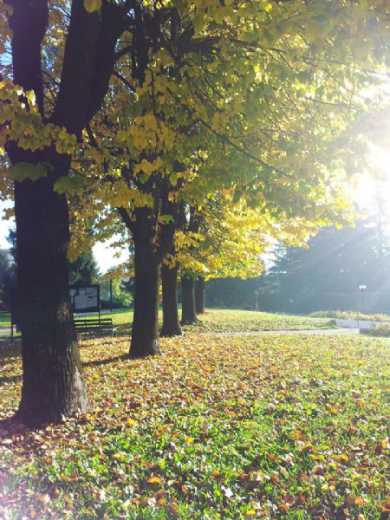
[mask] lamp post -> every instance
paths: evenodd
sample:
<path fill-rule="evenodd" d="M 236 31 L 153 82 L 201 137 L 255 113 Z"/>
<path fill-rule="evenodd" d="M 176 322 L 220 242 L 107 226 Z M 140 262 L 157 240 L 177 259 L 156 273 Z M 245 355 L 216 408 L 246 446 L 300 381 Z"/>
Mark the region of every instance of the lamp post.
<path fill-rule="evenodd" d="M 257 289 L 254 291 L 255 299 L 255 310 L 258 311 L 258 305 L 259 301 L 258 303 L 259 297 L 259 289 Z"/>
<path fill-rule="evenodd" d="M 367 285 L 363 284 L 360 284 L 358 287 L 359 290 L 361 294 L 361 310 L 363 313 L 364 307 L 364 295 L 367 289 Z M 359 317 L 358 320 L 358 327 L 360 330 L 359 321 Z"/>

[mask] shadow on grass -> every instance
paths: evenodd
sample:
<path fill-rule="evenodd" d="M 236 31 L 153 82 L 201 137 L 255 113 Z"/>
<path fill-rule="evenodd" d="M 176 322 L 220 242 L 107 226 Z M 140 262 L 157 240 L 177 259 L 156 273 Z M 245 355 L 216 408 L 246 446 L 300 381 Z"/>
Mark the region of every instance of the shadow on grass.
<path fill-rule="evenodd" d="M 84 362 L 82 363 L 83 367 L 88 367 L 86 368 L 92 367 L 108 365 L 117 361 L 125 361 L 130 359 L 128 353 L 120 355 L 114 357 L 108 358 L 101 360 L 96 360 Z"/>

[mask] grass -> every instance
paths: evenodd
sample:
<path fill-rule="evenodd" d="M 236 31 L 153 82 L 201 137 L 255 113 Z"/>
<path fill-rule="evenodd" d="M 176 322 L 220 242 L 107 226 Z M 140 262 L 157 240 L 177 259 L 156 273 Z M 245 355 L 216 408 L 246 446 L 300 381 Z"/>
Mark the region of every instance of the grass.
<path fill-rule="evenodd" d="M 4 311 L 0 311 L 0 327 L 10 327 L 11 323 L 10 317 L 10 313 Z"/>
<path fill-rule="evenodd" d="M 314 318 L 320 318 L 343 319 L 359 320 L 382 321 L 380 322 L 390 321 L 390 315 L 386 314 L 368 314 L 360 312 L 354 311 L 349 311 L 331 310 L 329 311 L 319 311 L 311 313 L 310 316 Z"/>
<path fill-rule="evenodd" d="M 162 356 L 140 361 L 131 361 L 123 357 L 128 347 L 128 339 L 90 340 L 83 343 L 81 351 L 91 402 L 90 413 L 35 432 L 19 430 L 0 439 L 0 519 L 65 519 L 214 520 L 259 518 L 300 520 L 333 519 L 384 520 L 390 511 L 389 445 L 390 425 L 390 345 L 388 340 L 355 336 L 281 335 L 253 336 L 208 336 L 190 332 L 181 338 L 162 340 Z M 16 408 L 19 397 L 21 365 L 16 351 L 2 350 L 1 369 L 0 417 L 7 417 Z"/>
<path fill-rule="evenodd" d="M 206 313 L 200 316 L 198 325 L 195 326 L 194 330 L 209 332 L 250 332 L 264 330 L 295 330 L 323 328 L 331 328 L 333 325 L 333 321 L 329 319 L 268 313 L 263 312 L 240 310 L 235 310 L 207 309 Z M 119 326 L 130 326 L 133 318 L 133 311 L 126 309 L 120 309 L 111 313 L 105 313 L 101 315 L 105 318 L 112 318 L 114 325 Z M 94 319 L 97 315 L 91 316 L 86 315 L 86 319 Z M 162 318 L 160 311 L 160 322 Z"/>
<path fill-rule="evenodd" d="M 333 320 L 318 318 L 261 312 L 255 311 L 236 310 L 208 309 L 206 313 L 200 316 L 199 330 L 203 330 L 213 332 L 251 332 L 263 330 L 307 330 L 321 328 L 330 328 L 334 326 Z"/>

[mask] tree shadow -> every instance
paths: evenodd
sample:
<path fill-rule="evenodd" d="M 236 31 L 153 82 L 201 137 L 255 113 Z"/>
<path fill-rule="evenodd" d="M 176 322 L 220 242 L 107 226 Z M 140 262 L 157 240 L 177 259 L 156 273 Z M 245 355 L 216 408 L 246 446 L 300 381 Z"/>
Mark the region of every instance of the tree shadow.
<path fill-rule="evenodd" d="M 83 367 L 91 367 L 102 366 L 110 364 L 117 361 L 123 361 L 128 360 L 130 359 L 128 353 L 120 355 L 111 358 L 107 358 L 102 360 L 95 360 L 91 361 L 83 362 Z"/>
<path fill-rule="evenodd" d="M 20 422 L 17 416 L 17 412 L 15 412 L 8 418 L 0 420 L 0 439 L 4 439 L 19 434 L 21 434 L 27 431 L 27 426 Z"/>

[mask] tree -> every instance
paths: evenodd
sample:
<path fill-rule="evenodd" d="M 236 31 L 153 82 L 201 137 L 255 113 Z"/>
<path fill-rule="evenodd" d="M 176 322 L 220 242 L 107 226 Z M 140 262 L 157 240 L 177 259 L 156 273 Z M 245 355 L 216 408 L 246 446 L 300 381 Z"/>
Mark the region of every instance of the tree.
<path fill-rule="evenodd" d="M 89 285 L 95 283 L 99 277 L 99 273 L 97 265 L 94 257 L 92 251 L 89 251 L 78 256 L 75 260 L 70 262 L 69 268 L 70 274 L 70 285 L 78 284 Z"/>
<path fill-rule="evenodd" d="M 13 313 L 14 302 L 15 288 L 15 271 L 14 266 L 11 261 L 12 256 L 8 250 L 0 250 L 0 293 L 1 303 L 4 308 Z"/>
<path fill-rule="evenodd" d="M 18 418 L 27 424 L 37 424 L 59 420 L 64 416 L 87 409 L 87 399 L 81 369 L 68 292 L 68 271 L 67 252 L 69 240 L 69 216 L 66 198 L 60 187 L 64 179 L 70 178 L 71 159 L 83 131 L 102 104 L 114 65 L 117 40 L 126 26 L 126 10 L 110 2 L 103 2 L 99 13 L 85 9 L 83 2 L 73 1 L 66 36 L 53 37 L 63 51 L 62 73 L 58 74 L 62 52 L 51 46 L 50 39 L 56 29 L 65 25 L 68 18 L 67 4 L 49 6 L 47 0 L 28 3 L 18 0 L 1 3 L 2 19 L 8 16 L 11 35 L 13 82 L 5 80 L 1 83 L 3 137 L 9 160 L 12 165 L 11 174 L 15 184 L 15 206 L 17 246 L 18 314 L 22 334 L 23 378 L 22 395 L 18 413 Z M 45 73 L 57 75 L 58 87 L 54 91 L 46 86 L 43 78 Z M 10 38 L 9 30 L 2 33 L 3 42 Z"/>
<path fill-rule="evenodd" d="M 322 230 L 310 241 L 307 249 L 283 248 L 279 251 L 275 264 L 261 282 L 260 288 L 261 292 L 260 302 L 263 308 L 269 308 L 291 312 L 306 312 L 329 309 L 357 310 L 362 303 L 357 287 L 361 284 L 368 286 L 368 295 L 376 292 L 377 298 L 368 303 L 374 311 L 387 309 L 390 301 L 387 280 L 390 274 L 388 248 L 374 220 L 369 219 L 357 222 L 356 227 L 348 227 L 342 230 L 329 227 Z"/>
<path fill-rule="evenodd" d="M 153 3 L 132 1 L 85 0 L 85 4 L 73 1 L 68 32 L 66 3 L 54 3 L 51 11 L 43 0 L 27 10 L 20 0 L 10 0 L 14 8 L 12 18 L 15 83 L 3 82 L 0 97 L 4 100 L 1 121 L 8 129 L 3 135 L 16 181 L 16 206 L 19 277 L 27 291 L 22 303 L 26 344 L 32 344 L 37 330 L 46 332 L 43 352 L 48 352 L 53 338 L 62 337 L 64 344 L 55 349 L 64 357 L 74 343 L 66 295 L 67 275 L 65 254 L 68 243 L 68 210 L 64 194 L 91 189 L 93 181 L 101 185 L 94 193 L 100 204 L 121 210 L 136 244 L 136 276 L 145 294 L 137 290 L 132 345 L 134 356 L 156 352 L 156 292 L 161 253 L 158 249 L 163 214 L 160 193 L 165 190 L 175 197 L 178 177 L 197 180 L 198 197 L 204 198 L 222 187 L 235 186 L 237 194 L 279 217 L 299 215 L 312 221 L 339 196 L 340 165 L 345 153 L 339 139 L 365 101 L 358 91 L 377 76 L 371 74 L 388 41 L 383 2 L 378 0 L 368 9 L 363 0 L 350 5 L 341 0 L 334 2 L 222 2 L 218 0 Z M 34 381 L 33 363 L 43 367 L 46 361 L 26 356 L 35 349 L 25 349 L 25 381 Z M 44 97 L 40 53 L 45 34 L 45 72 L 53 77 Z M 40 306 L 33 305 L 36 292 L 42 284 L 45 269 L 57 281 L 41 291 Z M 35 254 L 28 237 L 39 233 L 42 243 Z M 27 310 L 41 309 L 34 329 Z M 113 100 L 96 119 L 107 91 Z M 68 396 L 63 410 L 77 409 L 82 400 L 71 404 Z M 72 353 L 70 374 L 80 374 Z M 22 411 L 33 405 L 22 400 Z M 162 189 L 169 178 L 168 190 Z"/>

